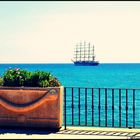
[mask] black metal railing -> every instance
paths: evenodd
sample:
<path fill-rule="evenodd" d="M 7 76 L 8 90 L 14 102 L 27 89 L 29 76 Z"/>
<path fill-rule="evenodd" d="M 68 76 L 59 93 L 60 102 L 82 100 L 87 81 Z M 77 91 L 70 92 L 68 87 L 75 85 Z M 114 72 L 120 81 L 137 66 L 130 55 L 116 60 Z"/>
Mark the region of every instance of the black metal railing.
<path fill-rule="evenodd" d="M 114 88 L 97 88 L 77 87 L 65 87 L 64 90 L 64 125 L 66 130 L 66 126 L 89 126 L 108 127 L 112 127 L 131 128 L 139 128 L 140 126 L 140 89 L 134 89 Z"/>

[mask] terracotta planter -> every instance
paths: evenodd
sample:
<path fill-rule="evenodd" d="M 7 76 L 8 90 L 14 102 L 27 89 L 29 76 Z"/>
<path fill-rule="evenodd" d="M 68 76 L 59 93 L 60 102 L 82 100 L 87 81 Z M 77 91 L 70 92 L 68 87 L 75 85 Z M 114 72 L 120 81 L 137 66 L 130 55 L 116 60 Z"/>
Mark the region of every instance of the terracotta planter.
<path fill-rule="evenodd" d="M 41 127 L 58 129 L 62 127 L 62 123 L 63 101 L 63 87 L 59 87 L 39 88 L 27 88 L 13 87 L 15 88 L 0 87 L 0 126 L 12 126 L 33 127 Z"/>

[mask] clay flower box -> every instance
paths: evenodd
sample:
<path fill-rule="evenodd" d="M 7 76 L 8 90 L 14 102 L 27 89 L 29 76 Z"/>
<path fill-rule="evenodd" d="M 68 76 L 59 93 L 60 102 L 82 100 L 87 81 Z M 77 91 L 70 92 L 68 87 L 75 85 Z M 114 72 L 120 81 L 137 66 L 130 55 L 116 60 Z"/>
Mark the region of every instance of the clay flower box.
<path fill-rule="evenodd" d="M 40 71 L 34 72 L 29 72 L 24 70 L 18 69 L 10 69 L 1 77 L 0 82 L 1 86 L 0 87 L 0 126 L 10 126 L 31 127 L 42 127 L 55 129 L 59 129 L 62 127 L 63 97 L 63 87 L 57 79 L 49 73 Z M 41 81 L 46 81 L 42 84 L 43 82 Z"/>

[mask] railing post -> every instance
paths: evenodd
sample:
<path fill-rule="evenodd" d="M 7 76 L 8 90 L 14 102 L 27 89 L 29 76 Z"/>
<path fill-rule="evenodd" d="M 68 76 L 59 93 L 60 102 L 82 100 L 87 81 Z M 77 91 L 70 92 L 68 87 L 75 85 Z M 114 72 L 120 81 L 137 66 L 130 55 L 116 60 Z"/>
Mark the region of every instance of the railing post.
<path fill-rule="evenodd" d="M 101 89 L 99 87 L 99 97 L 98 95 L 99 99 L 98 107 L 99 111 L 98 114 L 99 112 L 99 117 L 98 122 L 99 120 L 99 125 L 100 127 L 101 115 L 100 117 L 101 111 L 100 113 L 101 106 L 100 101 L 101 103 L 100 99 L 101 101 L 100 97 L 101 99 L 100 95 L 101 97 L 100 93 Z"/>
<path fill-rule="evenodd" d="M 112 89 L 112 127 L 114 127 L 114 89 Z"/>
<path fill-rule="evenodd" d="M 73 100 L 74 96 L 74 90 L 73 92 L 74 89 L 72 87 L 72 125 L 74 125 L 74 98 Z"/>
<path fill-rule="evenodd" d="M 80 88 L 78 88 L 78 92 L 79 100 L 78 106 L 79 110 L 79 126 L 80 124 Z"/>
<path fill-rule="evenodd" d="M 94 92 L 92 87 L 92 127 L 94 124 Z"/>
<path fill-rule="evenodd" d="M 126 127 L 128 127 L 128 90 L 126 88 Z"/>
<path fill-rule="evenodd" d="M 105 125 L 107 128 L 107 87 L 105 90 Z"/>
<path fill-rule="evenodd" d="M 64 87 L 64 128 L 66 131 L 66 87 Z"/>
<path fill-rule="evenodd" d="M 119 89 L 119 127 L 121 127 L 121 107 L 122 109 L 121 104 L 121 89 Z"/>
<path fill-rule="evenodd" d="M 135 99 L 136 101 L 135 96 L 135 89 L 133 89 L 133 128 L 135 128 Z"/>
<path fill-rule="evenodd" d="M 85 124 L 87 127 L 87 88 L 85 88 Z"/>

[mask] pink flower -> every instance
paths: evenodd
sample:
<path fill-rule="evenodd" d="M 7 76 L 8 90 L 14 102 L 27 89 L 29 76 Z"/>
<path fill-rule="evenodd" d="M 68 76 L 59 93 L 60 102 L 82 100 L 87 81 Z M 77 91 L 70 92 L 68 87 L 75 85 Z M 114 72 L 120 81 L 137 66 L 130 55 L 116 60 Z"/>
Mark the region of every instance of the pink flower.
<path fill-rule="evenodd" d="M 18 69 L 20 68 L 15 68 L 16 71 L 20 70 Z"/>

